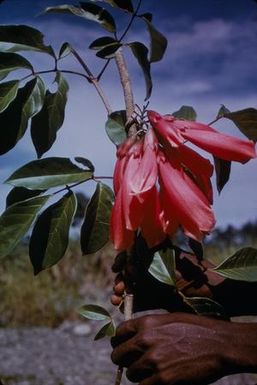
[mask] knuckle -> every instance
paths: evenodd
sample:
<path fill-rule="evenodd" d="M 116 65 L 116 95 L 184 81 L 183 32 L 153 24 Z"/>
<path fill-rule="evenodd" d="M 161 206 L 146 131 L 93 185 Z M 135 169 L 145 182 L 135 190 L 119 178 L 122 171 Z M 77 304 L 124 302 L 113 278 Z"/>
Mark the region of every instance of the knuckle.
<path fill-rule="evenodd" d="M 146 331 L 141 331 L 143 332 L 139 333 L 136 339 L 136 343 L 139 347 L 144 348 L 148 347 L 149 345 L 149 333 Z"/>
<path fill-rule="evenodd" d="M 140 328 L 144 329 L 148 329 L 152 327 L 153 323 L 152 318 L 152 316 L 145 316 L 141 318 L 140 323 Z"/>

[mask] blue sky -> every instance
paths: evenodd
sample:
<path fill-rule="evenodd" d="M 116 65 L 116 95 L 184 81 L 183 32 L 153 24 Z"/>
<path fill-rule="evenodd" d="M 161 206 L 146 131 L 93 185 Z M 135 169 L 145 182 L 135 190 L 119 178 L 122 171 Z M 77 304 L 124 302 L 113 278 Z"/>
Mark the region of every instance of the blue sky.
<path fill-rule="evenodd" d="M 150 108 L 166 114 L 175 111 L 182 105 L 193 105 L 198 114 L 198 120 L 207 123 L 213 120 L 221 104 L 226 105 L 231 111 L 251 107 L 257 108 L 257 45 L 257 2 L 253 0 L 169 0 L 165 1 L 143 0 L 142 5 L 142 12 L 154 12 L 154 25 L 167 36 L 169 43 L 167 52 L 162 62 L 154 64 L 152 71 L 154 86 Z M 93 89 L 79 78 L 69 77 L 70 93 L 65 122 L 52 149 L 44 156 L 83 156 L 89 158 L 96 166 L 96 175 L 111 175 L 115 158 L 115 149 L 104 134 L 105 111 Z M 46 6 L 67 3 L 76 4 L 76 1 L 44 0 L 4 0 L 0 7 L 0 16 L 2 24 L 26 24 L 36 27 L 44 33 L 46 41 L 58 49 L 63 41 L 70 41 L 95 72 L 104 63 L 86 49 L 92 40 L 106 34 L 104 30 L 75 16 L 59 15 L 47 15 L 36 17 Z M 248 220 L 257 220 L 257 165 L 255 160 L 243 165 L 233 163 L 231 180 L 219 197 L 216 193 L 214 207 L 217 219 L 217 224 L 222 226 L 232 223 L 238 226 Z M 13 150 L 0 158 L 1 182 L 19 166 L 35 158 L 35 151 L 27 134 Z M 102 85 L 108 95 L 114 111 L 123 108 L 122 95 L 114 66 L 110 66 L 106 72 Z M 137 103 L 142 105 L 144 97 L 144 84 L 141 71 L 130 54 L 126 53 L 129 65 Z M 140 40 L 147 42 L 148 36 L 141 23 L 136 23 L 127 41 Z M 29 54 L 35 67 L 39 69 L 47 68 L 49 60 L 44 54 Z M 241 136 L 237 129 L 228 121 L 221 121 L 215 126 L 226 133 Z M 62 67 L 80 71 L 80 66 L 68 57 Z M 9 188 L 1 185 L 1 197 L 5 195 Z M 4 200 L 1 199 L 0 206 L 4 208 Z M 125 18 L 120 18 L 119 25 L 123 22 Z"/>

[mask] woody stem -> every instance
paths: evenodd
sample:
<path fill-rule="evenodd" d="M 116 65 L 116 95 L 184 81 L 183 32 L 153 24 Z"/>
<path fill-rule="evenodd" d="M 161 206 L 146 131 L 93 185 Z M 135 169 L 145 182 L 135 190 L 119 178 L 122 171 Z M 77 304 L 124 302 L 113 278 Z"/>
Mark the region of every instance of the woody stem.
<path fill-rule="evenodd" d="M 133 298 L 134 300 L 133 294 L 126 294 L 124 300 L 124 316 L 125 320 L 128 320 L 132 318 L 133 312 Z M 115 382 L 115 385 L 120 385 L 121 383 L 123 372 L 123 367 L 119 366 L 117 370 Z"/>
<path fill-rule="evenodd" d="M 115 55 L 115 59 L 119 74 L 123 91 L 126 109 L 126 114 L 128 122 L 130 120 L 135 108 L 134 98 L 133 94 L 132 87 L 126 63 L 122 50 L 122 48 L 119 48 Z M 131 136 L 136 134 L 137 130 L 136 131 L 136 127 L 134 124 L 129 128 L 129 132 L 128 135 Z"/>

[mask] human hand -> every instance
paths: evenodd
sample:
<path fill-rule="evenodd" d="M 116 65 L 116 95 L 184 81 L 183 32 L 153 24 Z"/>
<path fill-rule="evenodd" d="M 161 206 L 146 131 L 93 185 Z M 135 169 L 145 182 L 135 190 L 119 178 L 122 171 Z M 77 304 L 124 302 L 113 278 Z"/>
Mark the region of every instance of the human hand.
<path fill-rule="evenodd" d="M 140 317 L 123 323 L 117 329 L 116 336 L 112 338 L 112 345 L 114 349 L 111 357 L 115 364 L 128 368 L 127 373 L 128 379 L 133 382 L 139 382 L 139 385 L 174 385 L 178 384 L 205 385 L 215 381 L 224 376 L 230 374 L 256 370 L 257 354 L 256 346 L 257 326 L 255 325 L 233 323 L 185 313 L 173 313 Z"/>
<path fill-rule="evenodd" d="M 128 286 L 134 295 L 135 306 L 134 311 L 138 311 L 156 309 L 162 308 L 171 311 L 182 311 L 186 309 L 181 298 L 177 293 L 177 290 L 181 291 L 186 296 L 205 297 L 212 298 L 212 292 L 209 285 L 214 286 L 225 280 L 212 271 L 206 269 L 213 266 L 207 261 L 203 261 L 201 266 L 194 255 L 185 252 L 177 255 L 176 262 L 177 269 L 176 272 L 176 288 L 167 285 L 156 280 L 148 271 L 150 265 L 153 257 L 154 251 L 150 250 L 141 242 L 140 249 L 136 251 L 137 255 L 134 256 L 134 263 L 127 264 L 126 254 L 119 254 L 113 265 L 113 271 L 117 273 L 113 289 L 114 292 L 111 298 L 112 304 L 118 306 L 121 304 L 125 290 Z"/>

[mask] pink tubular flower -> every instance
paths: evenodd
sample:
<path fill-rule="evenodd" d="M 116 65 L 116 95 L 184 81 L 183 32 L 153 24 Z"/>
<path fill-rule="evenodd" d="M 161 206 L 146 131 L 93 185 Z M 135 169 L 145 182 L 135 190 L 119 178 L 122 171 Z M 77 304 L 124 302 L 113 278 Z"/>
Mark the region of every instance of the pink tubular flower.
<path fill-rule="evenodd" d="M 245 163 L 251 159 L 256 157 L 255 145 L 253 141 L 239 139 L 219 132 L 207 125 L 201 123 L 177 119 L 171 115 L 163 116 L 156 112 L 152 111 L 148 111 L 148 117 L 152 126 L 162 142 L 166 143 L 168 142 L 171 147 L 179 147 L 187 140 L 206 151 L 221 159 L 229 161 L 237 161 L 243 163 Z"/>
<path fill-rule="evenodd" d="M 166 218 L 170 218 L 173 223 L 175 224 L 181 225 L 184 230 L 185 234 L 194 239 L 201 241 L 204 234 L 208 234 L 213 228 L 215 224 L 215 218 L 209 202 L 204 194 L 187 174 L 181 166 L 176 162 L 166 159 L 162 157 L 159 162 L 160 179 L 160 183 L 162 194 L 162 200 L 166 213 Z M 168 222 L 168 229 L 170 225 Z"/>
<path fill-rule="evenodd" d="M 245 163 L 256 155 L 253 141 L 242 140 L 223 134 L 204 124 L 178 119 L 170 115 L 164 116 L 149 110 L 148 117 L 151 125 L 144 135 L 130 137 L 118 148 L 117 157 L 114 173 L 114 191 L 116 196 L 111 216 L 110 236 L 116 249 L 123 250 L 130 248 L 134 242 L 136 232 L 141 232 L 149 247 L 153 247 L 164 241 L 167 236 L 173 236 L 180 226 L 188 237 L 201 241 L 204 236 L 212 231 L 215 224 L 214 214 L 211 207 L 213 196 L 212 192 L 211 177 L 213 173 L 213 166 L 210 161 L 199 154 L 184 144 L 188 141 L 221 159 Z"/>

